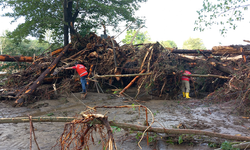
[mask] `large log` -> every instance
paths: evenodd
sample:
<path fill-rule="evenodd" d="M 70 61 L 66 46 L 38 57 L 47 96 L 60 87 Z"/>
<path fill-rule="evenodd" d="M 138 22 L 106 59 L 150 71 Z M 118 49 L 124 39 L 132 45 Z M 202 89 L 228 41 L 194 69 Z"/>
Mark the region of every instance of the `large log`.
<path fill-rule="evenodd" d="M 15 102 L 16 104 L 23 103 L 24 101 L 24 96 L 32 94 L 35 90 L 42 82 L 47 75 L 55 68 L 60 59 L 68 49 L 70 45 L 69 43 L 64 49 L 55 59 L 51 65 L 38 77 L 36 81 L 34 81 L 32 85 L 20 96 L 18 98 Z"/>
<path fill-rule="evenodd" d="M 0 55 L 0 61 L 16 62 L 33 62 L 33 57 L 27 56 L 16 56 L 4 55 Z"/>
<path fill-rule="evenodd" d="M 171 50 L 172 53 L 183 54 L 200 54 L 201 52 L 202 51 L 204 53 L 208 54 L 212 54 L 212 51 L 211 50 L 195 50 L 181 49 L 172 49 L 174 50 L 168 49 Z"/>
<path fill-rule="evenodd" d="M 212 54 L 215 55 L 225 55 L 229 54 L 240 55 L 242 54 L 242 51 L 240 49 L 241 47 L 244 51 L 244 55 L 250 55 L 250 45 L 232 45 L 228 46 L 214 46 L 212 49 Z"/>
<path fill-rule="evenodd" d="M 231 140 L 250 141 L 250 137 L 238 136 L 229 135 L 225 134 L 222 134 L 214 132 L 198 130 L 190 129 L 174 129 L 158 128 L 152 127 L 148 128 L 148 126 L 135 125 L 133 124 L 121 123 L 113 121 L 109 121 L 109 123 L 111 126 L 115 126 L 119 128 L 130 129 L 136 131 L 145 131 L 147 128 L 147 132 L 163 133 L 172 134 L 186 134 L 203 135 L 207 136 L 214 137 L 222 138 Z M 32 121 L 35 122 L 67 122 L 72 121 L 77 118 L 71 117 L 32 117 Z M 18 117 L 16 118 L 0 118 L 0 124 L 3 123 L 22 123 L 29 122 L 29 117 Z M 91 125 L 96 124 L 100 124 L 101 122 L 97 120 L 93 121 L 90 120 Z"/>
<path fill-rule="evenodd" d="M 241 47 L 244 51 L 244 55 L 250 55 L 250 45 L 244 45 L 246 46 L 240 45 L 233 45 L 229 46 L 215 46 L 211 49 L 213 50 L 201 50 L 197 49 L 195 50 L 181 49 L 167 48 L 169 47 L 164 48 L 171 51 L 171 53 L 182 54 L 199 54 L 203 53 L 205 54 L 220 55 L 218 56 L 231 54 L 238 55 L 242 55 L 242 51 L 240 49 Z"/>
<path fill-rule="evenodd" d="M 75 119 L 77 118 L 74 117 L 32 117 L 32 122 L 70 122 L 74 120 Z M 29 117 L 17 117 L 15 118 L 0 118 L 0 124 L 3 123 L 22 123 L 29 122 Z"/>

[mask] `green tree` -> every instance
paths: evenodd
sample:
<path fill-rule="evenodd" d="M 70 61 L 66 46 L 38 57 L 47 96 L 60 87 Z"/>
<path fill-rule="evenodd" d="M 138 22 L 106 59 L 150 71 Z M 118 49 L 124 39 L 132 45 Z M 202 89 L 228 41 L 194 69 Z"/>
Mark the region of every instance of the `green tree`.
<path fill-rule="evenodd" d="M 5 55 L 16 56 L 21 55 L 28 56 L 39 55 L 41 54 L 50 47 L 50 44 L 46 41 L 39 42 L 38 40 L 28 40 L 26 39 L 21 42 L 14 42 L 13 39 L 7 37 L 6 34 L 2 34 L 4 35 L 0 36 L 0 42 L 1 54 Z M 11 72 L 17 69 L 18 70 L 23 68 L 27 68 L 27 66 L 30 66 L 30 63 L 22 62 L 23 63 L 11 62 L 3 62 L 1 63 L 5 65 L 1 65 L 0 68 L 1 72 L 2 70 L 6 71 Z M 54 44 L 54 47 L 51 48 L 54 49 L 59 46 L 63 46 Z M 8 31 L 5 32 L 8 34 Z"/>
<path fill-rule="evenodd" d="M 196 26 L 194 30 L 204 31 L 205 28 L 211 28 L 212 25 L 221 25 L 220 30 L 221 34 L 223 34 L 227 33 L 228 29 L 236 29 L 237 25 L 237 22 L 244 20 L 244 11 L 248 10 L 249 5 L 250 6 L 249 2 L 246 2 L 249 0 L 216 0 L 218 1 L 210 0 L 203 0 L 203 8 L 196 12 L 199 14 L 198 20 L 195 21 Z"/>
<path fill-rule="evenodd" d="M 150 41 L 151 38 L 150 37 L 147 32 L 148 31 L 142 32 L 139 31 L 135 37 L 132 44 L 134 45 L 135 44 L 145 43 Z M 125 37 L 122 41 L 124 44 L 130 44 L 130 43 L 137 31 L 138 30 L 127 30 L 127 33 Z"/>
<path fill-rule="evenodd" d="M 170 40 L 166 40 L 168 41 L 161 41 L 160 43 L 165 47 L 174 48 L 172 47 L 177 47 L 177 45 L 174 41 Z"/>
<path fill-rule="evenodd" d="M 39 40 L 33 40 L 25 39 L 20 42 L 16 42 L 12 39 L 6 36 L 10 32 L 6 30 L 4 34 L 1 36 L 0 37 L 0 43 L 1 53 L 4 55 L 9 55 L 13 56 L 20 55 L 28 56 L 39 55 L 49 48 L 50 46 L 49 42 L 45 41 L 40 42 Z M 52 44 L 52 49 L 54 49 L 58 47 L 59 47 L 63 46 L 59 44 L 59 45 L 54 44 L 54 47 Z"/>
<path fill-rule="evenodd" d="M 203 43 L 202 39 L 198 38 L 189 38 L 188 40 L 184 41 L 183 45 L 183 49 L 192 49 L 190 50 L 197 49 L 204 49 L 202 50 L 206 49 L 206 48 Z"/>
<path fill-rule="evenodd" d="M 69 30 L 72 38 L 75 33 L 75 29 L 77 28 L 77 32 L 83 35 L 89 32 L 101 27 L 101 23 L 107 26 L 112 26 L 116 29 L 119 29 L 118 24 L 123 21 L 127 23 L 131 22 L 136 20 L 138 24 L 142 22 L 142 20 L 135 17 L 134 15 L 136 10 L 140 7 L 139 3 L 148 1 L 146 0 L 80 0 L 26 0 L 28 1 L 20 0 L 11 1 L 9 0 L 0 0 L 0 4 L 3 8 L 1 9 L 10 8 L 14 11 L 6 13 L 5 12 L 4 16 L 13 17 L 15 22 L 20 17 L 25 17 L 25 22 L 21 24 L 12 32 L 11 36 L 16 38 L 14 39 L 20 42 L 24 38 L 30 35 L 34 37 L 38 37 L 40 40 L 44 38 L 45 33 L 48 29 L 53 31 L 53 41 L 60 41 L 63 37 L 65 46 L 69 41 L 68 36 Z"/>

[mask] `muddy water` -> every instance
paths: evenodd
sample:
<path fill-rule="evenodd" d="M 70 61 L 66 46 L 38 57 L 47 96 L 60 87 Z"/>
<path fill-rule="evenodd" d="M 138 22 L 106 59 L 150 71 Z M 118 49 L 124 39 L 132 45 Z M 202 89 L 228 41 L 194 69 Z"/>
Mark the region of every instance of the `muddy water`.
<path fill-rule="evenodd" d="M 242 136 L 249 136 L 250 132 L 248 128 L 250 125 L 249 120 L 236 116 L 229 116 L 227 113 L 229 108 L 207 107 L 203 106 L 193 107 L 196 103 L 197 100 L 177 100 L 173 101 L 167 100 L 158 100 L 148 96 L 141 98 L 141 101 L 133 101 L 121 98 L 108 94 L 89 93 L 85 100 L 80 100 L 80 94 L 76 93 L 68 96 L 64 96 L 56 100 L 47 100 L 39 101 L 26 107 L 14 108 L 4 103 L 0 103 L 0 116 L 6 118 L 31 115 L 34 116 L 46 116 L 53 113 L 53 116 L 74 116 L 82 111 L 86 110 L 86 106 L 118 106 L 136 104 L 134 105 L 141 104 L 149 108 L 155 116 L 155 123 L 151 126 L 170 128 L 176 127 L 181 123 L 187 128 L 192 129 L 196 129 L 216 132 L 233 135 L 239 134 Z M 6 124 L 0 124 L 0 150 L 24 150 L 29 149 L 30 143 L 29 139 L 30 135 L 29 127 L 29 123 L 10 123 Z M 46 150 L 52 147 L 63 132 L 65 123 L 54 123 L 49 122 L 45 123 L 34 123 L 35 132 L 37 141 L 41 150 Z M 130 123 L 141 125 L 144 125 L 145 116 L 145 112 L 137 109 L 127 108 L 121 109 L 97 109 L 98 113 L 106 114 L 110 120 L 115 120 L 119 122 Z M 167 149 L 172 150 L 210 150 L 206 143 L 201 143 L 191 146 L 190 143 L 178 145 L 178 144 L 173 145 L 167 143 L 160 137 L 164 137 L 164 134 L 158 134 L 158 137 L 156 141 L 147 146 L 145 138 L 140 144 L 143 150 L 149 150 L 154 149 L 163 150 Z M 125 134 L 129 131 L 122 130 L 121 132 L 115 132 L 115 139 L 118 149 L 125 150 L 139 150 L 138 141 L 135 134 Z M 37 149 L 33 139 L 32 149 L 35 150 Z M 149 114 L 149 121 L 151 122 L 152 118 Z M 102 149 L 98 145 L 95 149 Z"/>

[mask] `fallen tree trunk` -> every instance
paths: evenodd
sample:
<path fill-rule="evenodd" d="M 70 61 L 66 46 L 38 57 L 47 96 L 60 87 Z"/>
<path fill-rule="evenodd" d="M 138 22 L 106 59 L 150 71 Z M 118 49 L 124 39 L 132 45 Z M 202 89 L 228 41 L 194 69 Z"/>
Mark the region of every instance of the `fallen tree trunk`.
<path fill-rule="evenodd" d="M 74 117 L 32 117 L 32 122 L 70 122 L 74 120 L 75 119 L 77 118 Z M 0 118 L 0 124 L 3 123 L 22 123 L 29 122 L 29 117 L 17 117 L 15 118 Z"/>
<path fill-rule="evenodd" d="M 212 54 L 212 51 L 210 50 L 195 50 L 181 49 L 174 49 L 170 51 L 172 52 L 170 53 L 184 54 L 200 54 L 201 52 L 201 51 L 206 54 Z"/>
<path fill-rule="evenodd" d="M 156 128 L 151 127 L 146 131 L 149 132 L 163 133 L 172 134 L 188 134 L 203 135 L 212 137 L 216 137 L 233 140 L 250 141 L 250 137 L 236 136 L 229 135 L 206 131 L 197 130 L 189 129 L 174 129 Z M 116 126 L 120 128 L 130 128 L 131 130 L 140 131 L 144 131 L 149 127 L 145 126 L 135 125 L 123 123 L 119 123 L 111 121 L 110 120 L 110 125 L 112 126 Z"/>
<path fill-rule="evenodd" d="M 64 49 L 55 59 L 51 65 L 38 77 L 36 81 L 34 81 L 32 85 L 20 96 L 19 96 L 15 102 L 15 104 L 23 103 L 24 101 L 23 97 L 29 94 L 32 94 L 35 90 L 42 82 L 47 75 L 55 68 L 60 59 L 63 55 L 68 49 L 70 45 L 68 44 Z"/>
<path fill-rule="evenodd" d="M 0 55 L 0 61 L 4 61 L 15 62 L 33 62 L 33 57 L 27 56 L 16 56 L 4 55 Z"/>
<path fill-rule="evenodd" d="M 171 129 L 159 128 L 151 127 L 146 131 L 149 132 L 161 133 L 174 134 L 188 134 L 203 135 L 212 137 L 216 137 L 225 139 L 234 140 L 246 141 L 250 141 L 250 137 L 238 136 L 229 135 L 206 131 L 197 130 L 189 129 Z M 32 117 L 32 121 L 35 122 L 68 122 L 72 121 L 77 118 L 71 117 Z M 124 123 L 120 123 L 113 121 L 109 121 L 109 123 L 111 126 L 115 126 L 119 128 L 130 129 L 136 131 L 144 131 L 148 128 L 147 126 L 143 126 L 130 124 Z M 29 122 L 29 117 L 18 117 L 16 118 L 0 118 L 0 124 L 3 123 L 22 123 Z M 90 121 L 91 124 L 99 124 L 102 122 L 95 120 L 97 121 Z"/>
<path fill-rule="evenodd" d="M 242 55 L 241 47 L 243 50 L 244 48 L 244 55 L 250 55 L 250 49 L 249 51 L 250 45 L 232 45 L 230 46 L 214 46 L 212 49 L 212 54 L 215 55 L 224 55 L 231 54 L 238 55 Z"/>

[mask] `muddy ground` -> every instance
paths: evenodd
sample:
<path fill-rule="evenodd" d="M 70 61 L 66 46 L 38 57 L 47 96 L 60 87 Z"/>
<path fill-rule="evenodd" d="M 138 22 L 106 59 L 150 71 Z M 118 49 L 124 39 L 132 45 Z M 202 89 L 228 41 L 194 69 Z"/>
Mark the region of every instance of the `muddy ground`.
<path fill-rule="evenodd" d="M 1 118 L 6 118 L 31 115 L 34 116 L 41 116 L 45 117 L 49 115 L 56 116 L 65 116 L 72 117 L 78 114 L 82 111 L 86 110 L 86 106 L 112 106 L 133 105 L 141 104 L 149 108 L 155 116 L 155 123 L 151 126 L 155 127 L 176 128 L 180 123 L 189 129 L 194 129 L 217 132 L 225 134 L 246 136 L 250 136 L 250 120 L 237 115 L 227 115 L 233 109 L 229 107 L 223 107 L 224 105 L 208 105 L 203 103 L 198 99 L 194 99 L 166 100 L 148 95 L 144 95 L 139 98 L 139 100 L 132 100 L 122 97 L 118 97 L 112 94 L 105 94 L 93 92 L 89 92 L 85 100 L 81 100 L 79 93 L 72 93 L 63 95 L 55 100 L 41 100 L 25 107 L 13 108 L 9 103 L 3 102 L 0 103 L 0 114 Z M 29 123 L 9 123 L 5 124 L 0 124 L 0 150 L 25 150 L 29 149 L 30 143 L 29 139 L 30 135 L 30 128 Z M 168 140 L 165 134 L 153 134 L 150 136 L 154 137 L 154 141 L 147 146 L 145 137 L 140 144 L 143 150 L 150 150 L 154 149 L 159 150 L 206 150 L 215 149 L 208 146 L 209 141 L 222 142 L 226 140 L 206 137 L 197 137 L 196 140 L 190 142 L 179 144 L 174 142 L 165 142 Z M 63 132 L 65 123 L 50 122 L 44 123 L 34 123 L 34 125 L 37 141 L 41 150 L 48 150 L 55 145 L 57 140 Z M 145 112 L 130 108 L 116 109 L 111 109 L 97 109 L 97 112 L 108 116 L 109 120 L 115 120 L 119 122 L 143 125 L 145 120 Z M 120 131 L 115 131 L 115 141 L 119 150 L 139 150 L 137 136 L 136 132 L 132 133 L 123 129 Z M 33 140 L 32 149 L 36 150 L 37 148 Z M 96 149 L 102 149 L 101 146 L 96 143 Z M 149 117 L 149 122 L 151 122 L 152 117 Z"/>

